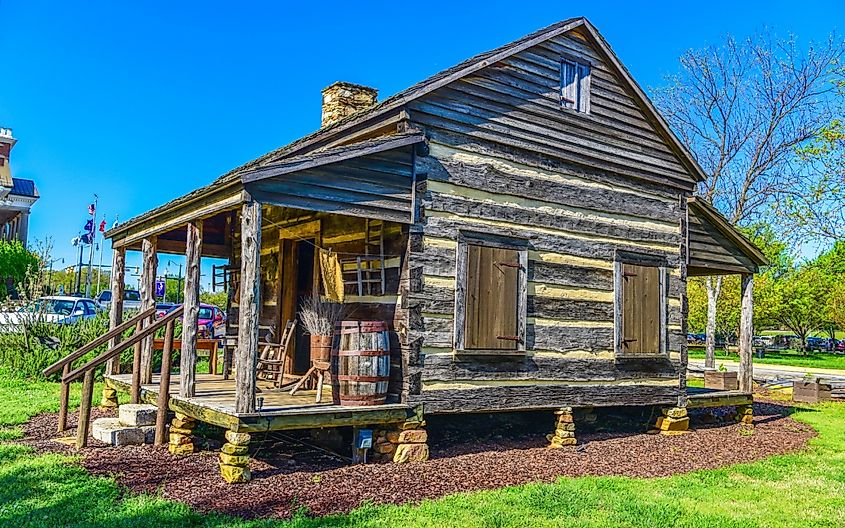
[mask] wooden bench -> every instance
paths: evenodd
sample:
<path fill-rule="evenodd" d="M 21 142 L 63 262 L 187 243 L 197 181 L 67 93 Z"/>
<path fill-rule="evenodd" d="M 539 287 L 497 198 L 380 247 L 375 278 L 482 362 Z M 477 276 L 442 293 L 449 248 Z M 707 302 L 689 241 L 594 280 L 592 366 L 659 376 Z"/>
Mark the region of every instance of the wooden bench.
<path fill-rule="evenodd" d="M 199 357 L 201 351 L 208 352 L 209 358 L 209 374 L 217 374 L 218 357 L 220 346 L 220 339 L 197 339 L 196 348 Z M 153 350 L 163 350 L 164 344 L 164 339 L 154 339 Z M 173 350 L 181 350 L 181 339 L 174 339 L 173 344 Z"/>

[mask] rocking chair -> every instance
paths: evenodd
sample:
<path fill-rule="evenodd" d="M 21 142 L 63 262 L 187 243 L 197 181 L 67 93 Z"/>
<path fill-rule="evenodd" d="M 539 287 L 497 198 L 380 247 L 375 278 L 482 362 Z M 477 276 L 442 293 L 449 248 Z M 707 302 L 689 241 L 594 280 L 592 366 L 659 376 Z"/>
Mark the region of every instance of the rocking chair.
<path fill-rule="evenodd" d="M 257 361 L 256 381 L 270 381 L 275 389 L 281 388 L 283 384 L 285 365 L 287 354 L 287 350 L 293 336 L 296 325 L 296 321 L 288 321 L 278 344 L 270 342 L 260 343 L 263 347 Z"/>

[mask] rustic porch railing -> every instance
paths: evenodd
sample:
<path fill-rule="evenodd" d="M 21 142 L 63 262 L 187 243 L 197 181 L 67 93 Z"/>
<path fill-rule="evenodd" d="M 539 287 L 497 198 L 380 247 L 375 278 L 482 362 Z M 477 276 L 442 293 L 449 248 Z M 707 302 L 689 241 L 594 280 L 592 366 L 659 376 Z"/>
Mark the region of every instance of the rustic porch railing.
<path fill-rule="evenodd" d="M 166 326 L 159 393 L 156 426 L 156 443 L 163 443 L 164 439 L 167 409 L 169 398 L 170 372 L 175 320 L 183 315 L 184 307 L 180 306 L 148 325 L 144 323 L 155 314 L 155 307 L 142 312 L 43 370 L 44 375 L 51 375 L 62 369 L 59 422 L 58 427 L 59 433 L 66 429 L 70 382 L 84 376 L 79 416 L 77 428 L 76 448 L 86 447 L 89 427 L 93 393 L 94 370 L 119 355 L 128 348 L 134 346 L 132 374 L 131 399 L 132 403 L 138 403 L 140 399 L 140 385 L 141 343 L 161 328 Z M 72 363 L 113 338 L 117 337 L 134 325 L 135 329 L 133 335 L 116 344 L 78 368 L 71 370 Z"/>

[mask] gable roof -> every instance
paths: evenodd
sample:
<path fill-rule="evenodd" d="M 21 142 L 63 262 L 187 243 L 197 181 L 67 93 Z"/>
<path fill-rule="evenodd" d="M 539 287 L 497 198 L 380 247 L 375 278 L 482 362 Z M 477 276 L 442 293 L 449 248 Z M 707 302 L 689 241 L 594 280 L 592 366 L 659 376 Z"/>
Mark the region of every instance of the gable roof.
<path fill-rule="evenodd" d="M 635 98 L 641 105 L 646 117 L 655 127 L 659 135 L 666 141 L 696 182 L 705 180 L 705 173 L 689 151 L 674 133 L 642 89 L 630 74 L 595 27 L 584 17 L 565 19 L 500 47 L 474 56 L 454 66 L 441 71 L 393 95 L 371 107 L 360 111 L 248 162 L 220 176 L 211 184 L 172 201 L 166 205 L 134 218 L 105 234 L 109 237 L 156 213 L 186 202 L 221 185 L 230 185 L 239 181 L 244 174 L 289 157 L 319 150 L 320 143 L 332 138 L 342 137 L 345 132 L 360 124 L 383 117 L 391 112 L 400 110 L 406 104 L 444 86 L 538 44 L 577 28 L 582 28 L 631 89 Z"/>
<path fill-rule="evenodd" d="M 713 264 L 708 264 L 703 267 L 718 270 L 720 260 L 722 265 L 731 264 L 732 258 L 730 254 L 738 254 L 751 264 L 746 271 L 753 273 L 757 272 L 760 267 L 768 266 L 770 262 L 763 252 L 750 240 L 735 227 L 711 204 L 699 197 L 689 197 L 687 201 L 691 220 L 694 215 L 700 223 L 704 223 L 717 231 L 723 237 L 714 238 L 703 235 L 688 226 L 690 261 L 694 260 L 700 256 L 704 261 L 714 260 Z M 718 245 L 727 250 L 729 254 L 715 252 L 705 248 Z M 689 275 L 703 275 L 712 274 L 703 269 Z M 733 271 L 728 268 L 727 274 Z M 696 247 L 692 247 L 693 243 L 697 243 Z M 713 274 L 720 274 L 714 270 Z"/>

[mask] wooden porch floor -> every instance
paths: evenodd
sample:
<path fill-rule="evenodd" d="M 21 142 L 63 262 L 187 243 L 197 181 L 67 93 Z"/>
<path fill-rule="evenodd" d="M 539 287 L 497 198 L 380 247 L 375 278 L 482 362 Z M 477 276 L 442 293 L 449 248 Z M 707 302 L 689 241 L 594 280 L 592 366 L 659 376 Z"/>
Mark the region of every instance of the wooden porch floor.
<path fill-rule="evenodd" d="M 288 391 L 273 390 L 269 383 L 259 381 L 257 397 L 263 398 L 263 405 L 257 413 L 236 413 L 235 408 L 235 379 L 224 380 L 222 376 L 198 373 L 196 377 L 196 393 L 194 398 L 179 398 L 179 374 L 171 375 L 169 408 L 207 423 L 242 432 L 345 426 L 352 425 L 370 425 L 404 421 L 422 412 L 400 403 L 369 406 L 342 407 L 331 403 L 331 390 L 329 386 L 324 387 L 322 403 L 315 403 L 316 391 L 300 391 L 295 395 L 290 395 Z M 153 384 L 146 384 L 141 386 L 141 400 L 146 403 L 156 404 L 159 390 L 159 375 L 153 375 Z M 131 374 L 106 375 L 106 383 L 121 391 L 129 392 L 131 385 Z"/>

